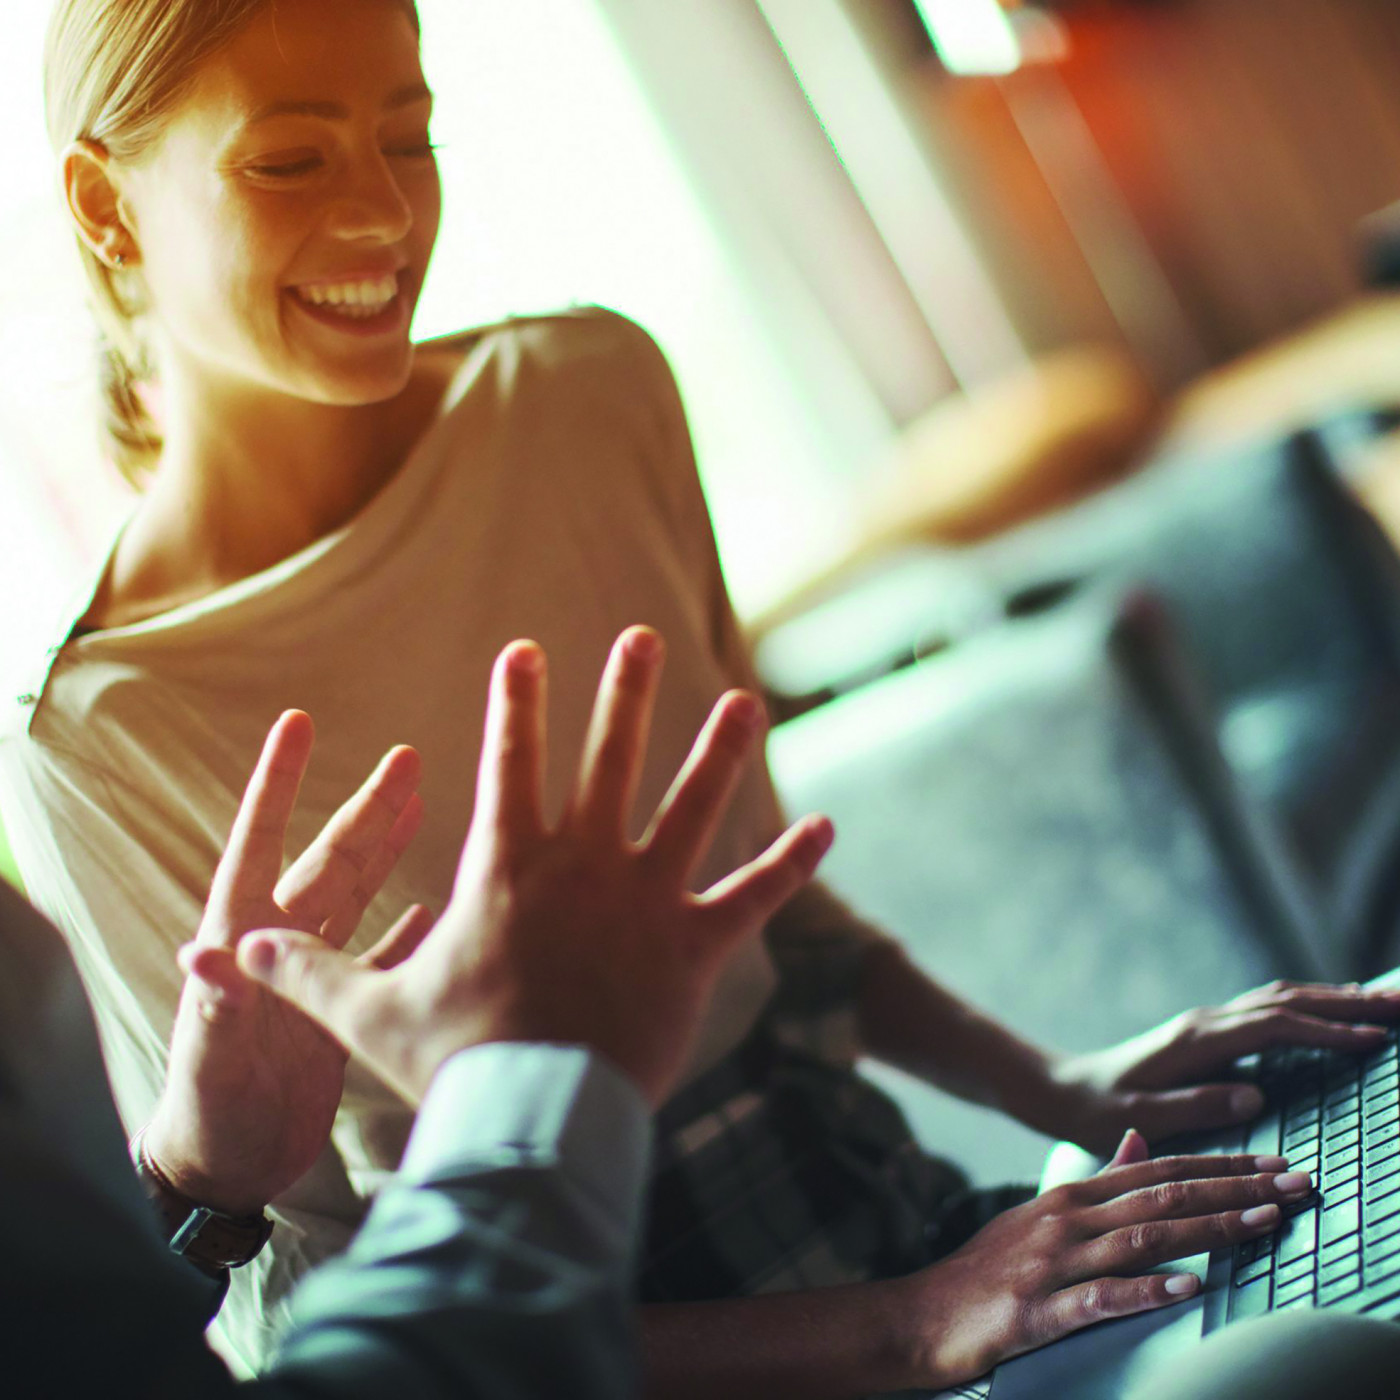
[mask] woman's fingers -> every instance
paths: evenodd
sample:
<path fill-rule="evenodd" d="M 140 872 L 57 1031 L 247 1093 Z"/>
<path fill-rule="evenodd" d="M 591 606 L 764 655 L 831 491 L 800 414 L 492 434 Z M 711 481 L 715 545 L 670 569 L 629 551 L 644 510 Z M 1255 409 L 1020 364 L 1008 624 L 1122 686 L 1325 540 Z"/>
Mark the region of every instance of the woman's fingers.
<path fill-rule="evenodd" d="M 1242 1176 L 1166 1182 L 1132 1191 L 1083 1212 L 1078 1219 L 1085 1235 L 1102 1236 L 1114 1230 L 1155 1220 L 1162 1221 L 1248 1210 L 1254 1207 L 1294 1204 L 1306 1198 L 1312 1190 L 1312 1179 L 1306 1172 L 1257 1172 Z"/>
<path fill-rule="evenodd" d="M 1054 1188 L 1070 1207 L 1098 1205 L 1135 1191 L 1175 1182 L 1250 1175 L 1259 1172 L 1282 1172 L 1287 1168 L 1286 1158 L 1243 1154 L 1204 1154 L 1163 1157 L 1123 1167 L 1106 1169 L 1085 1180 Z"/>
<path fill-rule="evenodd" d="M 761 928 L 778 909 L 811 879 L 834 839 L 834 829 L 827 817 L 811 816 L 795 824 L 754 861 L 719 882 L 697 902 L 700 919 L 707 932 L 723 943 L 742 938 Z"/>
<path fill-rule="evenodd" d="M 545 754 L 545 712 L 546 664 L 543 650 L 533 641 L 516 641 L 501 651 L 492 671 L 472 828 L 518 840 L 533 840 L 543 829 L 543 785 Z"/>
<path fill-rule="evenodd" d="M 210 915 L 200 929 L 201 940 L 231 947 L 239 935 L 237 909 L 265 906 L 281 870 L 287 828 L 312 749 L 315 734 L 309 715 L 294 710 L 285 712 L 271 728 L 241 802 L 226 848 L 215 873 L 208 904 Z"/>
<path fill-rule="evenodd" d="M 1143 1123 L 1157 1141 L 1190 1132 L 1198 1132 L 1251 1121 L 1263 1111 L 1266 1102 L 1262 1093 L 1255 1085 L 1228 1082 L 1161 1091 L 1128 1091 L 1127 1113 L 1135 1121 Z"/>
<path fill-rule="evenodd" d="M 1400 989 L 1369 989 L 1357 983 L 1344 984 L 1296 983 L 1279 981 L 1241 995 L 1233 1000 L 1226 1009 L 1254 1010 L 1278 1007 L 1339 1021 L 1383 1021 L 1389 1023 L 1400 1021 Z"/>
<path fill-rule="evenodd" d="M 1045 1300 L 1039 1309 L 1036 1321 L 1037 1345 L 1042 1345 L 1099 1322 L 1160 1308 L 1189 1298 L 1199 1291 L 1200 1281 L 1193 1273 L 1173 1273 L 1130 1278 L 1096 1278 L 1058 1291 Z"/>
<path fill-rule="evenodd" d="M 1233 1210 L 1178 1219 L 1144 1219 L 1083 1243 L 1071 1252 L 1074 1269 L 1082 1277 L 1132 1273 L 1175 1259 L 1224 1248 L 1274 1232 L 1282 1222 L 1282 1213 L 1276 1201 Z"/>
<path fill-rule="evenodd" d="M 622 633 L 612 648 L 598 691 L 584 747 L 570 819 L 576 830 L 593 842 L 613 844 L 624 839 L 647 743 L 664 646 L 660 635 L 647 627 L 633 627 Z"/>
<path fill-rule="evenodd" d="M 1108 1203 L 1079 1213 L 1074 1224 L 1089 1236 L 1059 1255 L 1071 1284 L 1049 1298 L 1041 1318 L 1054 1337 L 1104 1319 L 1121 1316 L 1192 1296 L 1200 1285 L 1194 1274 L 1133 1276 L 1170 1260 L 1228 1247 L 1273 1233 L 1283 1221 L 1281 1206 L 1301 1200 L 1312 1186 L 1306 1174 L 1265 1171 L 1248 1176 L 1167 1182 L 1135 1190 Z M 1114 1174 L 1131 1177 L 1140 1171 L 1135 1166 Z"/>
<path fill-rule="evenodd" d="M 764 710 L 755 695 L 735 690 L 720 697 L 672 785 L 661 804 L 643 841 L 649 864 L 675 884 L 686 885 L 710 845 L 761 727 Z"/>
<path fill-rule="evenodd" d="M 1370 1021 L 1392 1023 L 1400 1021 L 1400 991 L 1368 991 L 1358 986 L 1314 989 L 1301 988 L 1284 994 L 1277 1002 L 1287 1009 L 1310 1015 L 1343 1022 L 1365 1022 Z"/>
<path fill-rule="evenodd" d="M 1136 1128 L 1130 1128 L 1125 1133 L 1113 1157 L 1107 1165 L 1107 1169 L 1130 1165 L 1150 1160 L 1150 1149 L 1142 1134 Z"/>
<path fill-rule="evenodd" d="M 1283 1007 L 1268 1007 L 1225 1015 L 1217 1025 L 1197 1034 L 1196 1047 L 1213 1065 L 1227 1062 L 1278 1045 L 1293 1045 L 1356 1052 L 1382 1043 L 1388 1033 L 1383 1027 L 1330 1020 Z"/>
<path fill-rule="evenodd" d="M 355 907 L 326 932 L 340 943 L 348 939 L 366 905 L 379 888 L 420 819 L 415 794 L 421 774 L 421 761 L 415 750 L 402 745 L 386 754 L 359 790 L 337 810 L 314 841 L 276 884 L 274 899 L 293 924 L 305 929 L 318 929 L 346 912 L 347 904 Z M 387 862 L 375 860 L 391 836 L 398 843 Z"/>

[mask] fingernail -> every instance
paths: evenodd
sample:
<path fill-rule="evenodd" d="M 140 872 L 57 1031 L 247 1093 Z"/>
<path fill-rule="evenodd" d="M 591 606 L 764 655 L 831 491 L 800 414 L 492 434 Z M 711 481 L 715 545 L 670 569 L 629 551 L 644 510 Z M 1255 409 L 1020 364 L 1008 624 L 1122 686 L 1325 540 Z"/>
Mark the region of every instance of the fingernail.
<path fill-rule="evenodd" d="M 1254 1160 L 1256 1169 L 1261 1172 L 1278 1172 L 1285 1171 L 1289 1164 L 1288 1159 L 1281 1156 L 1257 1156 Z"/>
<path fill-rule="evenodd" d="M 1198 1289 L 1200 1281 L 1195 1274 L 1180 1274 L 1169 1277 L 1165 1284 L 1165 1288 L 1168 1293 L 1177 1296 L 1184 1296 L 1194 1293 Z"/>
<path fill-rule="evenodd" d="M 1295 1171 L 1281 1174 L 1274 1177 L 1273 1185 L 1282 1195 L 1302 1195 L 1311 1189 L 1311 1178 L 1308 1173 Z"/>
<path fill-rule="evenodd" d="M 756 697 L 746 692 L 740 692 L 729 702 L 727 713 L 731 722 L 746 728 L 754 728 L 761 718 L 762 708 Z"/>
<path fill-rule="evenodd" d="M 1264 1108 L 1264 1097 L 1258 1089 L 1252 1086 L 1243 1086 L 1233 1091 L 1230 1098 L 1231 1112 L 1237 1117 L 1242 1119 L 1258 1115 Z"/>
<path fill-rule="evenodd" d="M 1262 1227 L 1276 1223 L 1279 1218 L 1280 1213 L 1277 1205 L 1262 1205 L 1245 1210 L 1241 1215 L 1241 1224 L 1248 1228 Z"/>
<path fill-rule="evenodd" d="M 522 672 L 533 675 L 537 674 L 541 671 L 543 662 L 543 655 L 538 645 L 531 643 L 519 648 L 513 656 L 513 665 Z"/>
<path fill-rule="evenodd" d="M 660 638 L 656 633 L 648 629 L 637 629 L 629 635 L 626 646 L 629 655 L 640 660 L 650 660 L 657 654 Z"/>
<path fill-rule="evenodd" d="M 277 957 L 277 947 L 273 940 L 268 938 L 249 940 L 245 947 L 244 957 L 250 971 L 256 975 L 267 975 L 273 970 Z"/>

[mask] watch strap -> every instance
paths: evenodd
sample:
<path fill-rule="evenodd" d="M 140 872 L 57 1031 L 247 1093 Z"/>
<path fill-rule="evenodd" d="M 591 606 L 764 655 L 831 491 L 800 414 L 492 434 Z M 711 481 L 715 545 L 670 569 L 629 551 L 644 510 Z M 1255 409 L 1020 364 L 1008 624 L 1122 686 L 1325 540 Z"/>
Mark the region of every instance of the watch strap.
<path fill-rule="evenodd" d="M 157 1214 L 170 1250 L 212 1276 L 249 1263 L 264 1247 L 273 1229 L 273 1221 L 264 1213 L 246 1216 L 233 1216 L 203 1205 L 178 1191 L 146 1151 L 142 1133 L 132 1142 L 132 1153 L 137 1175 Z"/>

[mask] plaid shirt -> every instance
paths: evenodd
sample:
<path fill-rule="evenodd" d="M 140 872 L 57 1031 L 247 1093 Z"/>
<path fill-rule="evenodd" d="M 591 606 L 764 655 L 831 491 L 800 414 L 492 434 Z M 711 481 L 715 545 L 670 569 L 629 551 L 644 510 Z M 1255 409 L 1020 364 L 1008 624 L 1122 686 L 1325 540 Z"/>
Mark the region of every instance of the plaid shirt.
<path fill-rule="evenodd" d="M 921 1150 L 895 1102 L 855 1072 L 858 1047 L 854 998 L 863 946 L 780 950 L 778 990 L 746 1041 L 666 1104 L 658 1116 L 656 1157 L 638 1287 L 643 1302 L 699 1301 L 856 1283 L 908 1273 L 959 1247 L 994 1214 L 1035 1194 L 1030 1186 L 975 1192 L 958 1168 Z M 949 1393 L 985 1396 L 986 1385 Z"/>

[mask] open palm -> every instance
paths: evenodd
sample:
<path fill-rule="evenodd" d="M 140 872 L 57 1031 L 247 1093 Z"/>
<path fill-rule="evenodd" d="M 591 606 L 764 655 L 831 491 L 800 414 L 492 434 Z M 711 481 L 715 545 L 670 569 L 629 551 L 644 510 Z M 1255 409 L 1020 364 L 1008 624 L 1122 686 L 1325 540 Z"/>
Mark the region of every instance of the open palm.
<path fill-rule="evenodd" d="M 255 1213 L 299 1179 L 314 1163 L 328 1139 L 344 1086 L 346 1056 L 339 1044 L 302 1013 L 238 971 L 235 952 L 243 935 L 270 925 L 297 929 L 342 949 L 421 823 L 418 756 L 411 748 L 394 748 L 283 876 L 286 833 L 314 741 L 311 721 L 303 712 L 288 711 L 274 724 L 245 793 L 195 940 L 179 954 L 187 976 L 174 1026 L 166 1088 L 145 1135 L 145 1150 L 184 1195 L 234 1216 Z M 431 924 L 425 910 L 414 906 L 363 959 L 389 967 L 416 945 Z"/>
<path fill-rule="evenodd" d="M 689 890 L 761 734 L 762 708 L 756 696 L 734 691 L 721 697 L 640 842 L 627 835 L 643 765 L 663 650 L 662 638 L 647 627 L 633 627 L 617 639 L 604 674 L 572 794 L 556 824 L 544 817 L 545 657 L 534 642 L 516 642 L 500 653 L 493 674 L 473 816 L 450 902 L 435 929 L 391 968 L 364 968 L 305 934 L 274 927 L 242 942 L 239 965 L 317 1018 L 409 1100 L 420 1101 L 440 1067 L 460 1051 L 495 1040 L 586 1045 L 626 1073 L 653 1105 L 663 1102 L 676 1084 L 720 971 L 743 943 L 756 937 L 774 913 L 810 879 L 834 836 L 829 821 L 814 816 L 794 824 L 759 855 L 698 895 Z"/>

